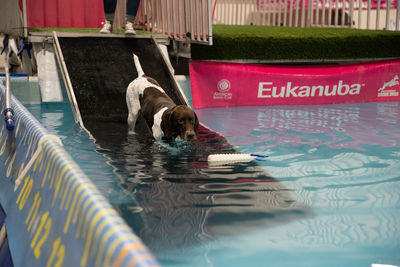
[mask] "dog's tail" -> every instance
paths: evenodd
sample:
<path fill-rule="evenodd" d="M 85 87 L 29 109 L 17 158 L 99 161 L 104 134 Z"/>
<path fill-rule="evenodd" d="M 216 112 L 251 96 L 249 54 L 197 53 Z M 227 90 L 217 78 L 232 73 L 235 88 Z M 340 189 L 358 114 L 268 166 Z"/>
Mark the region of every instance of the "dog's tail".
<path fill-rule="evenodd" d="M 134 62 L 136 69 L 138 73 L 138 77 L 144 76 L 144 72 L 142 68 L 138 57 L 134 54 L 133 53 Z"/>

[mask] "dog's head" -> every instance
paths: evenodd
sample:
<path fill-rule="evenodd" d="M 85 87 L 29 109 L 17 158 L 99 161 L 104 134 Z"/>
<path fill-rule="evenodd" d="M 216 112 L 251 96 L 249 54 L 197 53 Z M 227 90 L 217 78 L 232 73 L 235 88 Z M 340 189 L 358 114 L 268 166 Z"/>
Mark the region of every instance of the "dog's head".
<path fill-rule="evenodd" d="M 162 117 L 161 128 L 164 133 L 164 139 L 175 141 L 174 140 L 178 137 L 183 140 L 193 140 L 197 139 L 197 131 L 199 126 L 199 122 L 197 116 L 194 111 L 190 108 L 184 105 L 179 105 L 165 112 Z"/>

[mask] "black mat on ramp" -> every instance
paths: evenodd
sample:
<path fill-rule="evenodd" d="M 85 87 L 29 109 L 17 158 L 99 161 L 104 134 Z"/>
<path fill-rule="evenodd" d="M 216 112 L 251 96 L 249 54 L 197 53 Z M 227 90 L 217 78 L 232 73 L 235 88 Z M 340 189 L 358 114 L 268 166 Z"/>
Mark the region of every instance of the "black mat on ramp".
<path fill-rule="evenodd" d="M 134 53 L 139 57 L 143 70 L 147 75 L 156 79 L 164 89 L 169 96 L 178 104 L 184 104 L 184 101 L 177 88 L 159 51 L 153 39 L 149 38 L 123 38 L 101 37 L 58 37 L 59 41 L 74 91 L 84 123 L 89 120 L 122 122 L 126 123 L 127 115 L 127 110 L 125 96 L 127 87 L 131 81 L 137 77 L 137 72 L 134 66 L 132 53 Z"/>

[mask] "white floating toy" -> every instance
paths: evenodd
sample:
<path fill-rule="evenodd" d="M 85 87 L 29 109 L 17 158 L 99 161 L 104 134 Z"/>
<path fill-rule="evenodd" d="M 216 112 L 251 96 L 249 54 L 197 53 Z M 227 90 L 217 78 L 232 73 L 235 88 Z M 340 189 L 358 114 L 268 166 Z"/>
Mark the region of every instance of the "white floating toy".
<path fill-rule="evenodd" d="M 269 157 L 267 156 L 256 154 L 212 154 L 208 156 L 208 164 L 211 165 L 223 165 L 242 162 L 249 162 L 253 160 L 261 160 L 264 158 Z"/>

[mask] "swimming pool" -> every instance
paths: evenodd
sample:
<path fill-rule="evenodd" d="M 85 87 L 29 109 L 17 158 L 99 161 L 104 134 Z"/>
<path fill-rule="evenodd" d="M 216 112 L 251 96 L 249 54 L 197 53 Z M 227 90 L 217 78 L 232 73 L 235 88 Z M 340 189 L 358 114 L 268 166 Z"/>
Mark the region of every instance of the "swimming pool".
<path fill-rule="evenodd" d="M 156 143 L 138 136 L 127 135 L 125 124 L 90 122 L 88 126 L 96 137 L 96 144 L 75 124 L 68 104 L 31 105 L 27 107 L 49 131 L 60 136 L 67 150 L 108 199 L 164 266 L 370 266 L 374 263 L 400 265 L 400 102 L 314 106 L 277 106 L 207 109 L 197 110 L 200 121 L 223 136 L 239 151 L 245 153 L 261 153 L 269 156 L 266 161 L 211 168 L 206 163 L 207 154 L 218 152 L 232 152 L 232 147 L 226 144 L 222 137 L 203 130 L 198 141 L 190 144 L 183 143 L 167 144 Z"/>

